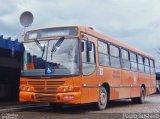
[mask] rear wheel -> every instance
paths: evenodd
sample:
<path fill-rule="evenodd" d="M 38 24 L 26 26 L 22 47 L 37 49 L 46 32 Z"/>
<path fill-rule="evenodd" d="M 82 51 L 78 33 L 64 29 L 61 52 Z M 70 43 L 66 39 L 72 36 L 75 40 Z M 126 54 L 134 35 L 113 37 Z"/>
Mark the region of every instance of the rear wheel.
<path fill-rule="evenodd" d="M 63 108 L 64 106 L 64 104 L 62 103 L 50 103 L 50 106 L 54 108 L 53 109 L 59 110 Z"/>
<path fill-rule="evenodd" d="M 141 97 L 133 98 L 132 97 L 132 102 L 135 103 L 140 103 L 141 104 L 145 102 L 145 100 L 146 92 L 144 87 L 141 87 L 140 96 Z"/>
<path fill-rule="evenodd" d="M 104 110 L 106 107 L 108 102 L 108 98 L 107 93 L 108 93 L 104 87 L 101 87 L 99 93 L 99 98 L 97 103 L 96 104 L 96 108 L 99 110 Z"/>

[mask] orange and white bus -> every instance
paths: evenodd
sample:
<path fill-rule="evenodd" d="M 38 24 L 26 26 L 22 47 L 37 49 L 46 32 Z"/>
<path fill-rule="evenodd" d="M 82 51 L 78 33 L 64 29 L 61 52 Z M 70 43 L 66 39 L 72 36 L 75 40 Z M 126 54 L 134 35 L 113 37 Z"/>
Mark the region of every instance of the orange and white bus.
<path fill-rule="evenodd" d="M 69 26 L 65 27 L 58 27 L 46 28 L 27 31 L 23 43 L 25 47 L 24 62 L 24 67 L 21 75 L 20 84 L 20 102 L 49 102 L 53 107 L 58 108 L 62 107 L 65 104 L 74 104 L 95 103 L 95 105 L 98 109 L 102 110 L 106 108 L 109 101 L 112 100 L 123 99 L 125 98 L 130 99 L 134 102 L 138 103 L 142 103 L 145 101 L 145 97 L 151 94 L 156 92 L 155 66 L 154 59 L 151 55 L 137 49 L 124 44 L 120 42 L 97 32 L 91 27 L 77 26 Z"/>

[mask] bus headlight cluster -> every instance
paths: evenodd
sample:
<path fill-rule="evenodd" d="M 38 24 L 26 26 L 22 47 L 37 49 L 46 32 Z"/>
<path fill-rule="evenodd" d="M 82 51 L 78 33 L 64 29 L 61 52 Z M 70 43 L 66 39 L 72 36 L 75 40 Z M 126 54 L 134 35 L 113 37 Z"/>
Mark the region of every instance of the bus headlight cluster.
<path fill-rule="evenodd" d="M 23 91 L 28 91 L 26 92 L 34 91 L 32 90 L 34 89 L 29 86 L 20 86 L 20 90 Z"/>
<path fill-rule="evenodd" d="M 73 91 L 73 87 L 71 86 L 66 86 L 64 87 L 60 87 L 63 89 L 60 91 L 65 92 L 72 92 Z"/>

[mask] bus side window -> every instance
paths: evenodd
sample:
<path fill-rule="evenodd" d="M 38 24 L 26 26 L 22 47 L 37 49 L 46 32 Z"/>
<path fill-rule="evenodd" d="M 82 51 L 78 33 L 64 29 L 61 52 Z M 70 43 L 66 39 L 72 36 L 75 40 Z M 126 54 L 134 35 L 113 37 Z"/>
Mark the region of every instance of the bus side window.
<path fill-rule="evenodd" d="M 129 52 L 127 50 L 121 49 L 121 56 L 122 60 L 121 58 L 122 68 L 125 69 L 130 70 L 130 65 L 129 56 Z"/>
<path fill-rule="evenodd" d="M 101 41 L 98 41 L 98 55 L 99 61 L 99 65 L 104 66 L 109 66 L 109 61 L 108 48 L 108 44 Z"/>
<path fill-rule="evenodd" d="M 149 62 L 148 58 L 145 58 L 145 71 L 146 73 L 150 73 Z"/>
<path fill-rule="evenodd" d="M 130 56 L 131 66 L 131 70 L 134 71 L 138 71 L 137 59 L 137 55 L 134 53 L 130 52 Z"/>
<path fill-rule="evenodd" d="M 144 72 L 144 64 L 143 57 L 140 55 L 138 55 L 138 64 L 139 72 Z"/>
<path fill-rule="evenodd" d="M 87 41 L 88 43 L 88 41 L 84 40 L 81 41 L 85 43 L 82 43 L 80 44 L 84 44 L 84 49 L 82 53 L 82 69 L 83 75 L 89 75 L 93 73 L 95 69 L 96 65 L 95 64 L 95 47 L 94 43 L 93 43 L 89 41 L 89 43 L 90 43 L 89 47 L 91 48 L 87 48 L 88 46 Z"/>
<path fill-rule="evenodd" d="M 82 54 L 82 62 L 87 62 L 87 54 L 86 49 L 87 51 L 86 47 L 86 43 L 83 39 L 81 42 L 81 46 L 82 52 L 81 50 Z"/>
<path fill-rule="evenodd" d="M 113 45 L 110 45 L 110 63 L 112 67 L 119 68 L 121 67 L 120 60 L 120 49 L 117 47 Z"/>
<path fill-rule="evenodd" d="M 151 74 L 154 74 L 155 73 L 155 69 L 154 66 L 155 68 L 154 61 L 152 60 L 150 60 L 150 68 Z"/>

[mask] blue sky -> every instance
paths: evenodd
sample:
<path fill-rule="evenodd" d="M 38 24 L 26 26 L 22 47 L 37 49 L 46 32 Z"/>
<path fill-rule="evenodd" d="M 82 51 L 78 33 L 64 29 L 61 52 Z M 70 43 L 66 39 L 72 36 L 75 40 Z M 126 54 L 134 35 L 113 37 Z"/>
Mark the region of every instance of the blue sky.
<path fill-rule="evenodd" d="M 18 34 L 23 30 L 22 26 L 19 23 L 19 17 L 21 13 L 27 10 L 32 12 L 34 16 L 34 20 L 33 24 L 30 28 L 35 28 L 52 26 L 75 25 L 79 25 L 92 26 L 98 31 L 111 37 L 150 53 L 156 57 L 157 67 L 160 58 L 159 57 L 156 50 L 160 45 L 159 41 L 160 39 L 160 0 L 0 0 L 0 34 L 7 36 L 15 37 Z"/>

